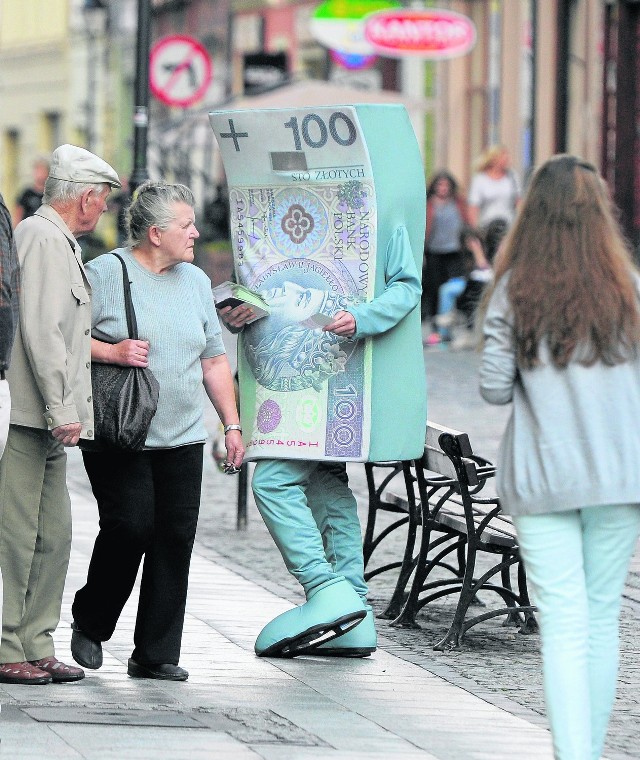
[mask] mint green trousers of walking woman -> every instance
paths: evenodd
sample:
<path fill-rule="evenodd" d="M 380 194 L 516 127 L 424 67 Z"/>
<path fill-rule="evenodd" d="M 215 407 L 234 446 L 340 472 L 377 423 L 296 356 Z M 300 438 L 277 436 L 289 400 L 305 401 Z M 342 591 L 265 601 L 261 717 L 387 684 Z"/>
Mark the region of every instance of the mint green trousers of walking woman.
<path fill-rule="evenodd" d="M 599 760 L 602 754 L 610 715 L 614 703 L 619 660 L 619 617 L 622 594 L 629 565 L 640 531 L 640 504 L 595 506 L 550 514 L 514 516 L 532 598 L 538 608 L 541 633 L 546 706 L 552 733 L 556 760 Z"/>

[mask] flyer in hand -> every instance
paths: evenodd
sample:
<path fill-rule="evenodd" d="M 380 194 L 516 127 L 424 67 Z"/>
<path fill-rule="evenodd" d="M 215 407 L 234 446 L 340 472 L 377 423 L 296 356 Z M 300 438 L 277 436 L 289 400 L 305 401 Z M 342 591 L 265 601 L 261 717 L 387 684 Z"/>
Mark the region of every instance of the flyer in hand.
<path fill-rule="evenodd" d="M 243 304 L 247 305 L 251 307 L 255 315 L 252 319 L 248 320 L 246 324 L 250 324 L 258 319 L 268 315 L 270 312 L 270 307 L 261 295 L 238 283 L 230 281 L 226 281 L 212 289 L 215 303 L 217 310 L 230 306 L 234 308 Z"/>

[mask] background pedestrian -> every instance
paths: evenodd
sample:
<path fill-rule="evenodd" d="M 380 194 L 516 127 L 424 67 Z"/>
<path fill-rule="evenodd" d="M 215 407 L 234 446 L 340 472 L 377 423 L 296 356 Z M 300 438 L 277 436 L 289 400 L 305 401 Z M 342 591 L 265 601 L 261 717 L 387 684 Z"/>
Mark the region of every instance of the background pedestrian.
<path fill-rule="evenodd" d="M 16 201 L 16 205 L 14 211 L 14 226 L 24 219 L 34 214 L 42 203 L 45 183 L 49 173 L 49 160 L 43 157 L 35 159 L 32 167 L 33 175 L 33 181 L 30 187 L 25 188 Z"/>
<path fill-rule="evenodd" d="M 476 171 L 472 178 L 468 195 L 469 213 L 469 223 L 474 227 L 484 231 L 488 224 L 496 219 L 504 219 L 509 226 L 513 223 L 516 210 L 520 201 L 521 191 L 519 183 L 515 173 L 511 167 L 511 161 L 508 149 L 502 145 L 497 145 L 489 148 L 481 155 L 476 164 Z"/>
<path fill-rule="evenodd" d="M 475 347 L 478 343 L 478 332 L 475 328 L 476 324 L 476 314 L 488 285 L 493 279 L 493 263 L 500 244 L 507 230 L 507 222 L 503 219 L 496 219 L 489 223 L 483 235 L 478 234 L 473 228 L 468 228 L 463 234 L 463 248 L 466 252 L 468 271 L 464 288 L 456 298 L 455 307 L 458 313 L 462 315 L 465 329 L 453 339 L 451 346 L 453 350 L 458 350 Z M 443 318 L 438 317 L 439 326 Z"/>
<path fill-rule="evenodd" d="M 422 275 L 422 286 L 421 314 L 423 322 L 428 318 L 431 322 L 431 330 L 426 342 L 429 346 L 439 343 L 442 338 L 438 331 L 435 319 L 438 309 L 439 286 L 451 279 L 464 277 L 464 259 L 460 244 L 462 231 L 468 220 L 467 207 L 459 192 L 458 184 L 451 174 L 445 171 L 440 171 L 432 177 L 427 189 L 427 208 L 425 242 L 425 252 Z"/>

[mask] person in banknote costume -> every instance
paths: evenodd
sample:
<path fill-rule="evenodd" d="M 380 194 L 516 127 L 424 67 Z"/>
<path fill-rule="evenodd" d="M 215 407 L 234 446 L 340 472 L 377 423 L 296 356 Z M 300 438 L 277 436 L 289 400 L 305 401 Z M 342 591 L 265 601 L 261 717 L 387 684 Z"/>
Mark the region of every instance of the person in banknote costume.
<path fill-rule="evenodd" d="M 210 114 L 228 179 L 236 280 L 262 295 L 270 307 L 270 314 L 248 325 L 252 312 L 247 304 L 219 311 L 230 330 L 239 331 L 238 353 L 241 419 L 248 459 L 257 461 L 252 484 L 257 506 L 289 570 L 304 588 L 307 602 L 276 617 L 261 630 L 254 647 L 259 656 L 293 656 L 300 654 L 366 656 L 376 649 L 376 632 L 364 577 L 361 531 L 354 497 L 348 485 L 346 463 L 411 459 L 422 455 L 426 420 L 426 394 L 420 323 L 421 263 L 424 236 L 425 194 L 422 161 L 408 116 L 403 106 L 359 105 L 270 110 L 220 111 Z"/>

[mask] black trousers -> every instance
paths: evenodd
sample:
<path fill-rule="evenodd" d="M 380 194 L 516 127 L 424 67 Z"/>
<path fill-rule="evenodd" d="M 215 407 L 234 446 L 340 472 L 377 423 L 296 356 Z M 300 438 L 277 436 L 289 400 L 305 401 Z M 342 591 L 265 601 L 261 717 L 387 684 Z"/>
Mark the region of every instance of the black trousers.
<path fill-rule="evenodd" d="M 140 563 L 144 559 L 134 638 L 133 659 L 142 664 L 170 663 L 178 665 L 185 611 L 190 560 L 196 532 L 200 501 L 203 460 L 203 444 L 194 444 L 171 449 L 137 452 L 83 452 L 84 464 L 98 505 L 99 529 L 89 566 L 86 585 L 76 593 L 72 608 L 74 621 L 91 638 L 104 642 L 111 637 L 123 608 L 133 589 Z"/>
<path fill-rule="evenodd" d="M 475 325 L 475 315 L 482 299 L 483 294 L 486 287 L 486 283 L 469 280 L 464 291 L 458 298 L 456 304 L 457 309 L 465 315 L 466 319 L 467 328 L 473 329 Z"/>
<path fill-rule="evenodd" d="M 438 307 L 438 293 L 440 286 L 453 277 L 459 277 L 464 275 L 464 255 L 459 251 L 448 253 L 432 253 L 426 250 L 423 263 L 422 282 L 421 317 L 423 322 L 428 318 L 433 319 L 437 313 Z"/>

